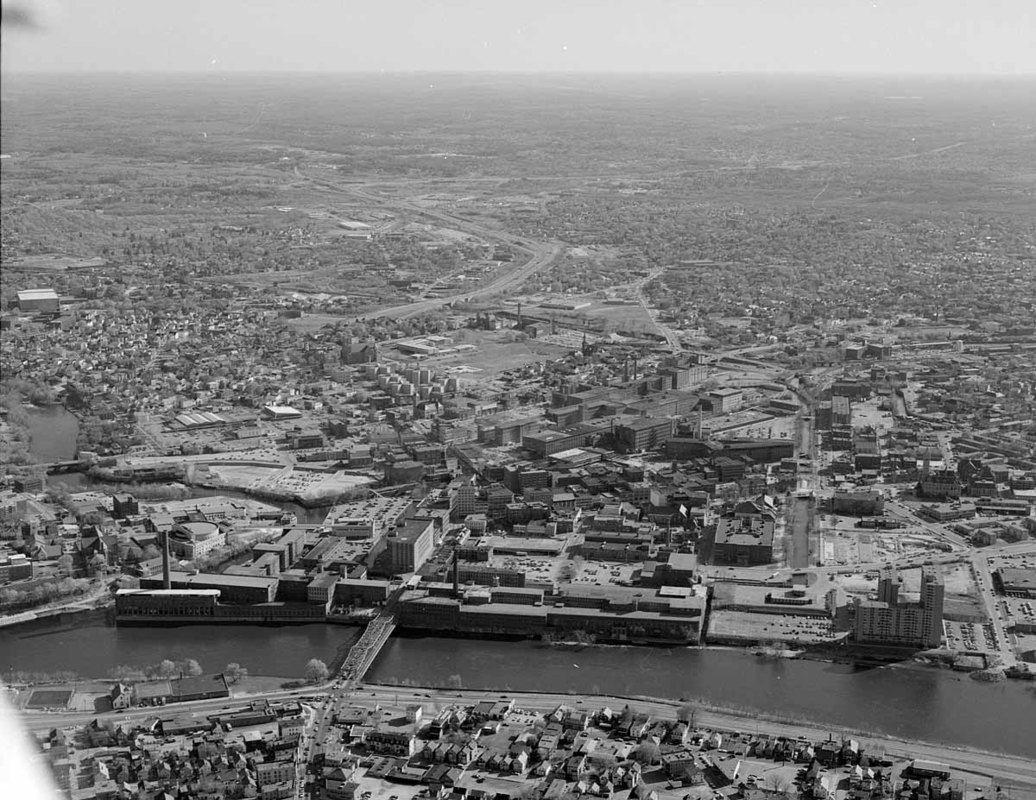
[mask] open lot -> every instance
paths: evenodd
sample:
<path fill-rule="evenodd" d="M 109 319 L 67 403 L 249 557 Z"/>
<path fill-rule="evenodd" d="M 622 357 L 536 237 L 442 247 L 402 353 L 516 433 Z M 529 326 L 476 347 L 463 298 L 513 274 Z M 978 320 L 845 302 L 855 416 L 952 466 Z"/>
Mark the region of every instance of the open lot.
<path fill-rule="evenodd" d="M 66 708 L 73 695 L 73 690 L 59 689 L 39 689 L 33 691 L 25 703 L 25 707 L 34 709 L 53 708 Z"/>

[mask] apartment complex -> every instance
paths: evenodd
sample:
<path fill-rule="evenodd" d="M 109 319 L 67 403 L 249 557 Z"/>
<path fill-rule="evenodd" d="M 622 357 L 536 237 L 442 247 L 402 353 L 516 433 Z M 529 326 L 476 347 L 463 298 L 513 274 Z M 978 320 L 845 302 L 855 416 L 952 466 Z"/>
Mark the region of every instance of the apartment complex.
<path fill-rule="evenodd" d="M 944 581 L 935 567 L 924 567 L 922 572 L 919 602 L 909 602 L 901 598 L 902 578 L 893 567 L 883 570 L 879 579 L 877 600 L 858 600 L 856 606 L 855 637 L 858 642 L 880 644 L 887 644 L 928 648 L 940 646 L 943 632 Z"/>

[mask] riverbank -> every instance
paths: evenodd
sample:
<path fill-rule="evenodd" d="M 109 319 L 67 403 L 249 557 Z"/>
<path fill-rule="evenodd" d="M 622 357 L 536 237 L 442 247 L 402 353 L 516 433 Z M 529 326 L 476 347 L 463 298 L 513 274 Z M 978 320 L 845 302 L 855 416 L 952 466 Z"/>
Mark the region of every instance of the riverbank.
<path fill-rule="evenodd" d="M 1029 792 L 1030 796 L 1036 797 L 1036 759 L 969 746 L 959 746 L 917 739 L 907 739 L 850 727 L 833 728 L 821 722 L 795 719 L 775 714 L 762 716 L 753 710 L 709 704 L 698 707 L 695 718 L 695 727 L 723 731 L 765 734 L 818 741 L 847 735 L 857 740 L 865 751 L 878 752 L 907 759 L 926 759 L 950 764 Z M 635 694 L 588 695 L 581 693 L 556 694 L 537 692 L 510 691 L 519 707 L 537 711 L 548 711 L 560 704 L 576 705 L 591 710 L 602 707 L 621 708 L 628 703 L 638 711 L 672 719 L 685 701 Z M 437 685 L 409 687 L 402 693 L 397 687 L 366 683 L 363 688 L 380 695 L 395 695 L 397 703 L 428 701 L 425 690 L 440 691 Z M 488 696 L 470 689 L 432 695 L 432 703 L 455 701 L 476 702 Z"/>
<path fill-rule="evenodd" d="M 763 719 L 755 711 L 713 705 L 696 709 L 695 728 L 820 741 L 849 732 L 866 752 L 877 753 L 904 760 L 925 759 L 949 764 L 954 768 L 991 778 L 996 784 L 1010 789 L 1012 797 L 1036 797 L 1036 758 L 971 746 L 961 746 L 920 739 L 896 737 L 842 727 L 834 728 L 824 723 Z M 480 701 L 500 699 L 501 690 L 442 690 L 436 684 L 402 687 L 372 682 L 362 684 L 349 694 L 349 704 L 365 708 L 422 705 L 429 716 L 450 705 L 471 705 Z M 663 719 L 672 719 L 684 702 L 646 694 L 616 694 L 560 693 L 530 690 L 506 692 L 520 708 L 539 713 L 547 713 L 564 704 L 589 711 L 604 707 L 620 709 L 628 704 L 636 710 Z M 322 694 L 330 689 L 330 684 L 302 686 L 285 691 L 282 678 L 258 675 L 235 687 L 231 700 L 241 702 L 263 698 L 282 700 Z M 46 730 L 56 726 L 82 725 L 97 717 L 96 713 L 34 710 L 25 713 L 23 719 L 30 730 Z M 208 716 L 228 703 L 227 698 L 178 704 L 167 710 L 181 715 Z M 153 709 L 132 709 L 115 718 L 126 724 L 140 721 L 155 713 Z"/>
<path fill-rule="evenodd" d="M 989 684 L 972 681 L 959 674 L 908 661 L 893 665 L 840 663 L 807 659 L 763 659 L 741 649 L 649 648 L 626 646 L 557 645 L 527 640 L 507 642 L 393 635 L 364 678 L 374 683 L 455 686 L 471 689 L 511 691 L 695 698 L 716 707 L 749 709 L 752 715 L 776 714 L 792 719 L 813 720 L 832 727 L 879 731 L 903 738 L 936 738 L 953 745 L 1023 754 L 1036 759 L 1036 716 L 1030 713 L 1036 698 L 1033 684 L 1016 681 Z"/>

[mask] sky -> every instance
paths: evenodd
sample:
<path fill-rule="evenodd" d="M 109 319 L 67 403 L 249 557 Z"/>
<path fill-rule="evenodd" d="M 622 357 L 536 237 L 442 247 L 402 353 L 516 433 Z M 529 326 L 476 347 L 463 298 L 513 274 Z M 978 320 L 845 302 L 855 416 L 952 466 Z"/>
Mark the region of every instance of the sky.
<path fill-rule="evenodd" d="M 1036 74 L 1036 0 L 364 0 L 4 0 L 2 66 L 5 71 L 58 72 L 369 72 L 384 71 L 631 72 L 737 72 L 849 74 Z"/>

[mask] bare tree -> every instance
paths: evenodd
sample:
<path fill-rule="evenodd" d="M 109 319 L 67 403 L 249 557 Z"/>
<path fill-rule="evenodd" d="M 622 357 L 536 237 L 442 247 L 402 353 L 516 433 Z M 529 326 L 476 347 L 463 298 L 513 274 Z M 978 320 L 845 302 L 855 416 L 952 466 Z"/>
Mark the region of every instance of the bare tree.
<path fill-rule="evenodd" d="M 321 683 L 326 681 L 329 676 L 329 671 L 327 665 L 320 659 L 313 658 L 308 661 L 305 670 L 305 678 L 310 683 Z"/>
<path fill-rule="evenodd" d="M 678 721 L 683 722 L 688 725 L 689 728 L 694 729 L 698 710 L 697 706 L 688 702 L 683 704 L 678 708 L 676 717 Z"/>
<path fill-rule="evenodd" d="M 632 754 L 633 759 L 645 766 L 650 766 L 658 762 L 660 755 L 660 748 L 658 744 L 652 741 L 643 741 Z"/>
<path fill-rule="evenodd" d="M 164 659 L 157 667 L 156 672 L 161 677 L 173 677 L 177 672 L 177 666 L 172 660 Z"/>
<path fill-rule="evenodd" d="M 791 785 L 788 777 L 778 772 L 772 772 L 767 775 L 765 783 L 767 788 L 778 797 L 783 798 L 789 797 L 789 789 Z"/>

